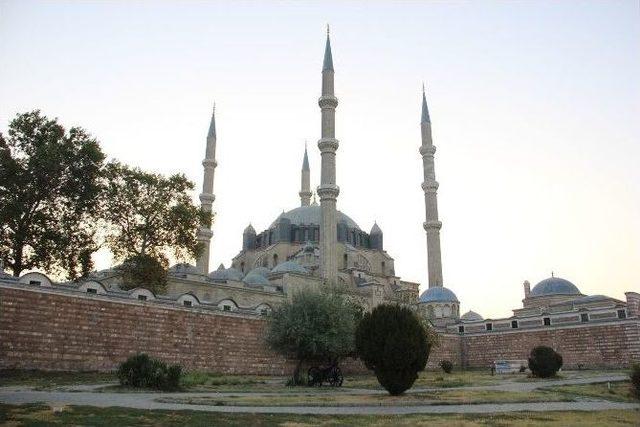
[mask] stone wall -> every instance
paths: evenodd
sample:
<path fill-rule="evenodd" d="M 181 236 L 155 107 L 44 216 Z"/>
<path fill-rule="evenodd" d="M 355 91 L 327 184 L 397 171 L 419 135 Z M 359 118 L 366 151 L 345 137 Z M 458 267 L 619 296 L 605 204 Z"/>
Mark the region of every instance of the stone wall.
<path fill-rule="evenodd" d="M 564 366 L 568 368 L 574 368 L 581 364 L 587 367 L 605 367 L 618 368 L 629 365 L 633 362 L 640 362 L 640 320 L 636 318 L 597 325 L 576 325 L 547 329 L 484 333 L 473 335 L 463 335 L 461 341 L 461 349 L 465 367 L 487 367 L 495 360 L 526 360 L 531 349 L 539 345 L 546 345 L 552 347 L 562 355 Z"/>
<path fill-rule="evenodd" d="M 111 300 L 97 296 L 64 294 L 35 290 L 0 287 L 0 368 L 44 369 L 49 370 L 112 370 L 130 355 L 139 352 L 144 352 L 170 363 L 179 363 L 188 369 L 210 370 L 225 373 L 279 375 L 290 372 L 292 365 L 266 349 L 263 343 L 264 322 L 261 318 L 237 314 L 199 312 L 197 308 L 164 307 L 155 303 Z"/>
<path fill-rule="evenodd" d="M 235 313 L 215 312 L 158 303 L 58 291 L 52 289 L 0 286 L 0 368 L 60 370 L 111 370 L 133 353 L 144 352 L 171 363 L 181 363 L 185 368 L 240 374 L 284 375 L 293 371 L 293 363 L 267 350 L 263 342 L 264 320 L 257 316 Z M 444 334 L 440 336 L 440 345 L 432 350 L 427 367 L 436 368 L 442 359 L 451 360 L 455 366 L 486 367 L 496 359 L 526 359 L 530 349 L 539 344 L 549 345 L 562 353 L 566 367 L 575 367 L 579 363 L 588 366 L 621 367 L 640 360 L 640 319 L 635 318 L 598 325 L 583 325 L 535 330 L 509 331 L 466 335 Z M 346 361 L 343 365 L 346 371 L 362 372 L 364 367 L 357 361 Z"/>

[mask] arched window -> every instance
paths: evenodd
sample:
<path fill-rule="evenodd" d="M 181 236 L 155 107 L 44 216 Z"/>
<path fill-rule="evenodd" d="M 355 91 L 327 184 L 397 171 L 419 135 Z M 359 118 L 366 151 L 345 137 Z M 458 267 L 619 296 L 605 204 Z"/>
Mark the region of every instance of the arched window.
<path fill-rule="evenodd" d="M 386 274 L 385 273 L 386 268 L 385 261 L 382 261 L 381 264 L 381 270 L 382 274 Z"/>
<path fill-rule="evenodd" d="M 345 253 L 343 256 L 343 268 L 346 269 L 348 268 L 348 255 Z"/>
<path fill-rule="evenodd" d="M 278 264 L 278 256 L 277 254 L 273 254 L 273 267 L 277 266 Z"/>
<path fill-rule="evenodd" d="M 241 263 L 241 272 L 244 273 L 245 271 L 245 263 L 243 260 Z"/>

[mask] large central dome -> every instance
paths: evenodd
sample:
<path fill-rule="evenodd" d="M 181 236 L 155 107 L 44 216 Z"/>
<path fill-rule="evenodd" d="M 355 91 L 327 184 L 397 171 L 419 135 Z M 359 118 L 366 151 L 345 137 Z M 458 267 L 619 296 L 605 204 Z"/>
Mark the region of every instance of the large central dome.
<path fill-rule="evenodd" d="M 276 219 L 271 225 L 270 228 L 274 228 L 280 218 L 285 218 L 290 220 L 292 225 L 320 225 L 321 221 L 321 207 L 318 205 L 310 205 L 308 206 L 302 206 L 281 214 Z M 360 230 L 360 228 L 355 221 L 345 214 L 337 210 L 337 223 L 345 222 L 349 228 L 354 228 Z"/>

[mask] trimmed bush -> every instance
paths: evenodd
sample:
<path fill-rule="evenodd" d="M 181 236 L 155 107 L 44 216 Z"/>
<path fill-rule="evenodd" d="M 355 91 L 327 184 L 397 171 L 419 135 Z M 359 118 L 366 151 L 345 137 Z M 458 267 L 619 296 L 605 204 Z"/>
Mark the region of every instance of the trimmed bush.
<path fill-rule="evenodd" d="M 541 378 L 547 378 L 555 376 L 558 370 L 562 367 L 563 361 L 562 356 L 550 347 L 544 346 L 538 346 L 533 349 L 528 360 L 529 368 L 534 376 Z"/>
<path fill-rule="evenodd" d="M 639 399 L 640 399 L 640 364 L 634 364 L 632 367 L 630 375 L 632 393 Z"/>
<path fill-rule="evenodd" d="M 167 366 L 164 362 L 150 357 L 147 354 L 141 353 L 130 357 L 118 367 L 117 375 L 121 385 L 137 388 L 150 388 L 168 391 L 179 389 L 180 381 L 182 374 L 182 369 L 180 365 L 175 365 Z"/>
<path fill-rule="evenodd" d="M 451 373 L 453 369 L 453 365 L 451 361 L 447 360 L 442 360 L 439 365 L 445 373 L 449 374 Z"/>
<path fill-rule="evenodd" d="M 412 386 L 418 376 L 418 372 L 425 368 L 431 347 L 431 343 L 427 338 L 427 331 L 420 321 L 410 309 L 396 305 L 382 304 L 373 309 L 371 313 L 366 313 L 358 325 L 355 338 L 357 354 L 363 361 L 368 369 L 373 370 L 380 384 L 392 395 L 399 395 Z"/>

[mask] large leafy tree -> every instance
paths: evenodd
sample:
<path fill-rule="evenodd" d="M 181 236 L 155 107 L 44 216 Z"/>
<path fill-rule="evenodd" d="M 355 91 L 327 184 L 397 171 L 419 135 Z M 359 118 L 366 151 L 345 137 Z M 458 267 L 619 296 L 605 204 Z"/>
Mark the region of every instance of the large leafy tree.
<path fill-rule="evenodd" d="M 298 361 L 293 376 L 294 385 L 301 383 L 300 370 L 304 362 L 318 361 L 336 363 L 338 360 L 354 353 L 355 348 L 354 337 L 356 325 L 362 314 L 362 309 L 343 295 L 337 292 L 328 290 L 323 291 L 301 290 L 293 295 L 291 300 L 285 302 L 273 311 L 269 317 L 266 338 L 267 343 L 275 351 Z"/>
<path fill-rule="evenodd" d="M 24 270 L 38 268 L 54 271 L 64 271 L 70 280 L 86 274 L 92 269 L 91 255 L 97 248 L 94 237 L 101 183 L 104 156 L 97 141 L 81 128 L 75 126 L 67 131 L 56 119 L 50 119 L 37 110 L 20 114 L 10 122 L 7 134 L 0 133 L 0 257 L 5 265 L 17 276 Z"/>
<path fill-rule="evenodd" d="M 146 172 L 114 161 L 105 166 L 107 180 L 105 193 L 104 219 L 106 223 L 106 242 L 116 259 L 125 261 L 124 266 L 131 280 L 130 286 L 149 286 L 144 280 L 134 280 L 147 276 L 159 277 L 158 267 L 166 264 L 168 255 L 181 259 L 197 257 L 203 249 L 197 238 L 198 227 L 211 224 L 211 215 L 204 212 L 192 202 L 190 193 L 195 186 L 182 174 L 175 174 L 168 177 L 158 174 Z M 139 268 L 143 268 L 147 273 L 134 272 Z M 162 290 L 161 281 L 155 281 L 159 284 L 156 290 Z"/>

